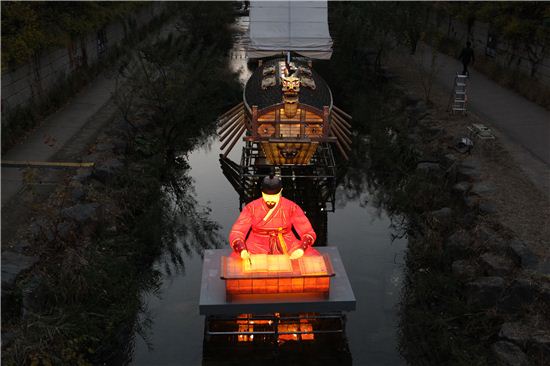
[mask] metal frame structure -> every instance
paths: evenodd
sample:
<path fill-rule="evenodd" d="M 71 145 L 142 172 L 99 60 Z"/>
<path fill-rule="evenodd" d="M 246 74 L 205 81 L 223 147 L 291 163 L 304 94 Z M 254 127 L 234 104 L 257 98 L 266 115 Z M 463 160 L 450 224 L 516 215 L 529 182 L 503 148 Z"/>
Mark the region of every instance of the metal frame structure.
<path fill-rule="evenodd" d="M 341 312 L 330 312 L 328 313 L 315 313 L 303 315 L 299 314 L 289 314 L 281 315 L 277 313 L 260 315 L 247 314 L 247 317 L 237 316 L 211 315 L 206 317 L 204 332 L 206 341 L 212 336 L 233 336 L 246 335 L 271 336 L 273 341 L 276 341 L 280 335 L 299 335 L 332 334 L 336 333 L 341 334 L 345 334 L 346 320 L 346 316 Z M 300 325 L 302 320 L 313 322 L 324 322 L 326 325 L 331 326 L 330 320 L 334 321 L 335 329 L 319 329 L 315 330 L 312 326 L 312 331 L 279 331 L 279 325 L 283 324 L 288 325 Z M 218 327 L 222 323 L 226 323 L 238 328 L 242 324 L 248 329 L 255 327 L 262 330 L 243 331 L 235 330 L 210 330 L 214 323 L 218 323 Z M 263 323 L 258 328 L 258 320 Z"/>
<path fill-rule="evenodd" d="M 241 163 L 242 170 L 241 181 L 244 199 L 241 200 L 241 208 L 246 201 L 260 196 L 260 191 L 258 183 L 261 178 L 270 173 L 274 173 L 281 177 L 286 185 L 291 185 L 291 189 L 284 191 L 292 195 L 288 198 L 304 206 L 306 211 L 308 203 L 314 202 L 322 205 L 324 209 L 333 212 L 335 207 L 335 188 L 336 166 L 331 147 L 327 144 L 320 144 L 309 165 L 271 165 L 266 163 L 265 155 L 257 142 L 247 142 L 243 148 Z"/>
<path fill-rule="evenodd" d="M 316 314 L 287 315 L 271 314 L 250 316 L 246 318 L 240 317 L 208 316 L 205 320 L 203 343 L 203 358 L 205 365 L 211 362 L 216 365 L 220 363 L 231 362 L 236 364 L 251 365 L 259 364 L 268 356 L 276 364 L 299 363 L 303 360 L 308 360 L 314 363 L 323 363 L 345 365 L 352 365 L 352 358 L 345 329 L 347 321 L 346 315 L 340 313 L 320 313 Z M 233 331 L 227 327 L 233 322 Z M 309 327 L 303 327 L 306 319 L 308 323 Z M 307 331 L 295 330 L 296 329 L 308 329 Z M 294 331 L 287 331 L 290 327 Z"/>
<path fill-rule="evenodd" d="M 334 212 L 335 207 L 336 165 L 331 146 L 327 143 L 320 144 L 309 165 L 272 165 L 267 163 L 262 149 L 258 142 L 247 141 L 242 149 L 241 162 L 238 164 L 221 155 L 220 162 L 225 175 L 239 194 L 240 198 L 240 210 L 243 205 L 260 196 L 260 188 L 258 184 L 261 178 L 271 173 L 275 173 L 282 178 L 285 186 L 290 189 L 285 190 L 285 196 L 302 206 L 307 211 L 311 209 Z M 307 207 L 314 203 L 316 207 Z"/>

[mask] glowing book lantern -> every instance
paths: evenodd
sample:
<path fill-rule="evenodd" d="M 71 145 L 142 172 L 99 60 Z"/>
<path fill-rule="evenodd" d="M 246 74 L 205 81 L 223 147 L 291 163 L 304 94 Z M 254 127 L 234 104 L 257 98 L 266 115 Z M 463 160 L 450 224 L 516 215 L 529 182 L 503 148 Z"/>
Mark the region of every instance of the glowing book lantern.
<path fill-rule="evenodd" d="M 243 270 L 245 273 L 268 272 L 292 272 L 292 265 L 291 261 L 287 255 L 279 255 L 257 254 L 252 254 L 250 260 L 246 260 L 242 261 L 243 266 Z"/>
<path fill-rule="evenodd" d="M 250 261 L 232 257 L 222 257 L 222 278 L 225 282 L 226 288 L 226 296 L 228 301 L 235 297 L 262 294 L 314 294 L 327 298 L 330 290 L 330 278 L 334 273 L 328 254 L 317 256 L 305 256 L 297 260 L 291 260 L 285 255 L 262 255 L 252 255 Z"/>

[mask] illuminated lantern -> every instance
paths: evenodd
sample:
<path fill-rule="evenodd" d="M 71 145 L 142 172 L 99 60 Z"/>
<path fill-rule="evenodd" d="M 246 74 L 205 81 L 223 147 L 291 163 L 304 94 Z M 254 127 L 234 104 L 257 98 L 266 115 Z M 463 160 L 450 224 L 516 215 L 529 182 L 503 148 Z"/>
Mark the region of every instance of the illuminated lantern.
<path fill-rule="evenodd" d="M 234 256 L 222 257 L 222 277 L 225 281 L 227 301 L 231 301 L 236 298 L 245 298 L 257 295 L 266 295 L 301 294 L 306 293 L 324 298 L 328 297 L 330 290 L 330 277 L 335 275 L 329 258 L 326 254 L 317 256 L 304 256 L 297 260 L 292 261 L 285 255 L 252 254 L 250 260 L 244 260 Z"/>
<path fill-rule="evenodd" d="M 284 113 L 287 118 L 292 118 L 296 115 L 298 107 L 298 94 L 300 90 L 300 79 L 294 76 L 283 76 L 281 80 L 282 80 L 282 87 L 284 107 Z"/>

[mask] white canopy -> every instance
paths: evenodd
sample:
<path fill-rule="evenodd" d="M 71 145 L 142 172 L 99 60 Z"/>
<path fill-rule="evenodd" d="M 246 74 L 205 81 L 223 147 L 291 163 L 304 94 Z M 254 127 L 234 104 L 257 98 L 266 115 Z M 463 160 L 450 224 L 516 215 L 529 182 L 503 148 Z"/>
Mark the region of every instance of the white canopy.
<path fill-rule="evenodd" d="M 317 59 L 330 59 L 332 52 L 332 40 L 329 33 L 328 20 L 327 1 L 252 1 L 250 7 L 250 17 L 248 57 L 253 58 L 265 57 L 288 51 L 294 51 L 304 56 Z"/>

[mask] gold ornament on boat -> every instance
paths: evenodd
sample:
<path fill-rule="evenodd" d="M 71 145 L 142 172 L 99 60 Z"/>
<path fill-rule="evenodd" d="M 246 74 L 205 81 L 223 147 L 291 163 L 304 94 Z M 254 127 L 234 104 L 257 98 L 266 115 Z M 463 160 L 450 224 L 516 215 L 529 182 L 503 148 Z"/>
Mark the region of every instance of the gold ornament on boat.
<path fill-rule="evenodd" d="M 284 107 L 284 113 L 287 118 L 292 118 L 296 115 L 297 111 L 298 103 L 298 94 L 300 90 L 300 79 L 292 75 L 290 76 L 282 76 L 282 87 Z"/>

